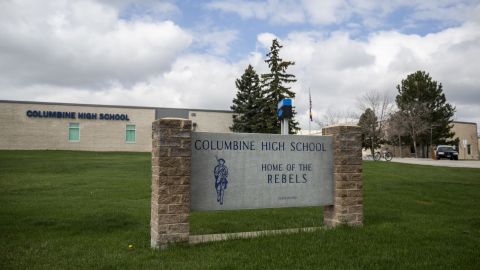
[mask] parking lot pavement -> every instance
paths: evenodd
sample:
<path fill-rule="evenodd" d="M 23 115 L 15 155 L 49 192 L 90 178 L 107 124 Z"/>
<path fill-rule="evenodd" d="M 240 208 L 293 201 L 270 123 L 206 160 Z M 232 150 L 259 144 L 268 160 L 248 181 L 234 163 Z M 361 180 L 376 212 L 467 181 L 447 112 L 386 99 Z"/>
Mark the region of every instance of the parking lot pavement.
<path fill-rule="evenodd" d="M 434 160 L 427 158 L 394 158 L 393 157 L 392 162 L 405 163 L 411 164 L 428 165 L 434 166 L 455 167 L 478 168 L 480 168 L 480 160 Z"/>

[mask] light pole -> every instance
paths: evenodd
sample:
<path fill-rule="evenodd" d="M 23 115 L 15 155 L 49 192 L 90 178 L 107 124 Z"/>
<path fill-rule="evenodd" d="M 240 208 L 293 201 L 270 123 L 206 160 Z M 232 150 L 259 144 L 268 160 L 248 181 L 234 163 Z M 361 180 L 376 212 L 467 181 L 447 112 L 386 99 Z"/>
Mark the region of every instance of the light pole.
<path fill-rule="evenodd" d="M 431 135 L 430 138 L 431 156 L 432 160 L 434 158 L 433 155 L 433 125 L 431 125 L 430 130 L 431 131 L 430 134 Z"/>

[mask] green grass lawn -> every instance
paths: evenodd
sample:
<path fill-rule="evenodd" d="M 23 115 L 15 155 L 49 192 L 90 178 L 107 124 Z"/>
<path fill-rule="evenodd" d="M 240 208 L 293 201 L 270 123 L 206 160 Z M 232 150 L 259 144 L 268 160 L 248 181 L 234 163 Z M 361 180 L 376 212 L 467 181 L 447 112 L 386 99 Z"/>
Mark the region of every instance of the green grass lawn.
<path fill-rule="evenodd" d="M 0 151 L 0 269 L 258 269 L 480 269 L 480 169 L 433 167 L 381 162 L 364 162 L 365 224 L 361 229 L 344 227 L 331 230 L 193 245 L 177 245 L 163 251 L 153 250 L 149 248 L 150 182 L 150 155 L 146 153 L 110 153 L 51 151 Z M 321 207 L 213 212 L 196 212 L 191 215 L 191 234 L 198 234 L 318 226 L 322 224 Z M 129 249 L 128 244 L 133 244 L 135 249 Z"/>

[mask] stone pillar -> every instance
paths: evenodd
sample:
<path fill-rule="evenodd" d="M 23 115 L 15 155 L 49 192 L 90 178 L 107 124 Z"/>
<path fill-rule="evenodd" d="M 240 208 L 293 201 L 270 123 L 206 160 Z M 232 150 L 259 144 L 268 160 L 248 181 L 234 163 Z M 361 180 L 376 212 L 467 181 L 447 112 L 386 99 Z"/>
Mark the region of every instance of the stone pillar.
<path fill-rule="evenodd" d="M 152 182 L 151 205 L 151 247 L 156 248 L 166 248 L 168 243 L 188 241 L 189 237 L 190 188 L 191 164 L 191 131 L 192 125 L 191 120 L 175 118 L 163 118 L 152 123 Z"/>
<path fill-rule="evenodd" d="M 334 205 L 324 206 L 324 224 L 328 227 L 334 227 L 341 224 L 345 224 L 353 226 L 358 225 L 363 225 L 363 195 L 362 162 L 361 131 L 359 126 L 330 126 L 322 129 L 323 135 L 334 135 L 333 146 L 333 154 L 334 164 L 333 173 Z"/>

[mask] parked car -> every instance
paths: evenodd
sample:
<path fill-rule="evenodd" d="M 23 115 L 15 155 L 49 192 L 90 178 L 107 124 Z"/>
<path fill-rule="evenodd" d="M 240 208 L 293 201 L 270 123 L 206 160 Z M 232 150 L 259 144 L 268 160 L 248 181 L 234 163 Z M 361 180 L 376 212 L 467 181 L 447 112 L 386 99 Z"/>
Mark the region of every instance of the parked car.
<path fill-rule="evenodd" d="M 452 160 L 458 160 L 458 153 L 452 146 L 446 145 L 440 145 L 436 147 L 435 154 L 437 160 L 444 158 Z"/>

